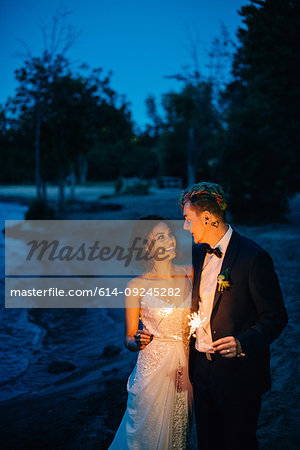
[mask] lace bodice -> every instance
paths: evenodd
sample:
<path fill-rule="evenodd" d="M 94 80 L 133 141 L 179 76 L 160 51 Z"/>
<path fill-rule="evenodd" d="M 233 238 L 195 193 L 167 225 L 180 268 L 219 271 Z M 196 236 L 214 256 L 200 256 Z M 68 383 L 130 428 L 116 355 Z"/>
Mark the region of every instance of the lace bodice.
<path fill-rule="evenodd" d="M 171 304 L 164 300 L 155 296 L 145 295 L 141 301 L 140 317 L 144 327 L 148 331 L 158 339 L 187 340 L 189 332 L 188 325 L 189 320 L 188 315 L 190 311 L 191 303 L 191 294 L 189 294 L 179 307 L 174 304 Z"/>

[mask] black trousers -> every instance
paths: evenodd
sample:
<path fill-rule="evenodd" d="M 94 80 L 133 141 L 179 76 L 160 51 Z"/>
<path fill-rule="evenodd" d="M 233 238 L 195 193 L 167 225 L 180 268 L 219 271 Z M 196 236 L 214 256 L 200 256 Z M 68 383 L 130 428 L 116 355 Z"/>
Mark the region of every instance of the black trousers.
<path fill-rule="evenodd" d="M 207 365 L 207 370 L 201 371 L 201 377 L 195 377 L 192 381 L 194 396 L 194 401 L 198 443 L 199 450 L 258 450 L 258 445 L 256 435 L 256 430 L 261 404 L 261 396 L 254 393 L 247 393 L 246 389 L 243 395 L 234 395 L 221 383 L 216 383 L 220 376 L 214 378 L 214 363 L 209 361 L 204 361 L 204 365 Z"/>

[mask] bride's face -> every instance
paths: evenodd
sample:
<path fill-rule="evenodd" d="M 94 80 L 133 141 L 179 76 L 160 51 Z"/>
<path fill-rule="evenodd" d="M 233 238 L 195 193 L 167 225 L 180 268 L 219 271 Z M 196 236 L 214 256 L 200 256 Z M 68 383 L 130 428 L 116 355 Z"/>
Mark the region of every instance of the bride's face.
<path fill-rule="evenodd" d="M 150 234 L 148 238 L 148 245 L 151 246 L 151 255 L 154 255 L 159 248 L 164 248 L 163 252 L 164 253 L 160 252 L 160 256 L 164 257 L 168 255 L 169 256 L 168 260 L 175 258 L 176 254 L 175 249 L 176 251 L 176 240 L 174 235 L 168 226 L 165 223 L 161 222 L 155 226 Z"/>

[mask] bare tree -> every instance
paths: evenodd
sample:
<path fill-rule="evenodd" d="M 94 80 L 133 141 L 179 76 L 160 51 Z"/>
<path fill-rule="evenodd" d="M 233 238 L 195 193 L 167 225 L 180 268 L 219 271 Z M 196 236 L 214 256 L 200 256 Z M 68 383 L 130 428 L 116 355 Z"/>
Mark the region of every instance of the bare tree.
<path fill-rule="evenodd" d="M 209 73 L 208 77 L 213 87 L 215 102 L 218 107 L 219 105 L 220 97 L 220 93 L 224 90 L 230 76 L 232 64 L 233 53 L 235 46 L 226 27 L 224 23 L 221 23 L 221 31 L 220 36 L 213 39 L 208 55 L 209 59 L 208 67 Z"/>
<path fill-rule="evenodd" d="M 47 109 L 47 103 L 49 99 L 51 83 L 67 66 L 66 54 L 74 44 L 82 32 L 77 30 L 67 21 L 70 13 L 63 4 L 55 12 L 49 24 L 41 26 L 44 48 L 41 55 L 37 57 L 33 56 L 30 48 L 25 41 L 19 39 L 24 48 L 24 52 L 16 55 L 26 61 L 23 67 L 16 71 L 17 80 L 22 83 L 19 92 L 19 100 L 24 102 L 25 98 L 27 104 L 31 103 L 35 112 L 35 138 L 34 142 L 35 154 L 35 178 L 37 193 L 37 198 L 42 198 L 42 193 L 46 198 L 46 190 L 41 176 L 40 157 L 40 139 L 42 122 Z M 64 188 L 60 186 L 60 191 Z"/>

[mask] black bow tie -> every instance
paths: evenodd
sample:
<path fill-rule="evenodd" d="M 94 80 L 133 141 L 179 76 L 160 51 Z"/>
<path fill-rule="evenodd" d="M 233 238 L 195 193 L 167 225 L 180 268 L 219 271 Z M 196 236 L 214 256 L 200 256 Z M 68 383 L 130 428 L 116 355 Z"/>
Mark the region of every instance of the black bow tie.
<path fill-rule="evenodd" d="M 205 244 L 205 252 L 209 254 L 214 254 L 219 258 L 223 257 L 222 256 L 222 253 L 219 247 L 215 248 L 213 248 L 207 244 Z"/>

